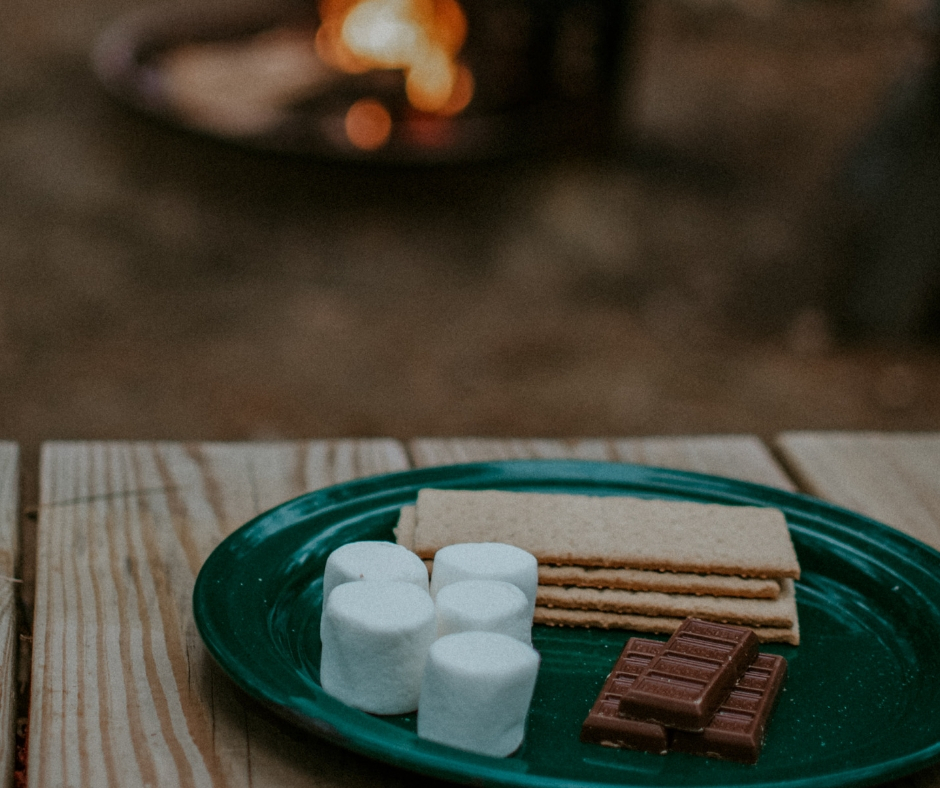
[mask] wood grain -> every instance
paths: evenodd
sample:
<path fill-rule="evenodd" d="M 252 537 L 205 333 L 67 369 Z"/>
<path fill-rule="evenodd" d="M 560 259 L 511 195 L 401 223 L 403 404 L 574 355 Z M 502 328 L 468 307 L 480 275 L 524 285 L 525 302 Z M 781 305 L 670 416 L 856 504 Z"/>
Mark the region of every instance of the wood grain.
<path fill-rule="evenodd" d="M 387 770 L 284 726 L 245 697 L 215 666 L 196 633 L 190 608 L 193 583 L 201 564 L 221 539 L 260 511 L 311 489 L 363 475 L 407 468 L 407 458 L 400 444 L 392 441 L 337 441 L 287 444 L 51 443 L 42 452 L 28 782 L 33 786 L 343 786 L 388 784 Z"/>
<path fill-rule="evenodd" d="M 778 436 L 777 446 L 793 473 L 808 492 L 867 515 L 895 527 L 940 550 L 940 434 L 791 432 Z"/>
<path fill-rule="evenodd" d="M 17 600 L 19 585 L 14 576 L 17 570 L 19 546 L 18 530 L 19 450 L 15 443 L 0 442 L 0 780 L 4 786 L 11 783 L 15 759 L 16 689 L 17 657 Z"/>
<path fill-rule="evenodd" d="M 439 438 L 414 439 L 408 445 L 413 461 L 419 466 L 520 458 L 569 458 L 637 463 L 726 476 L 787 489 L 794 489 L 793 483 L 758 438 L 748 435 L 630 438 L 555 439 Z"/>
<path fill-rule="evenodd" d="M 594 460 L 610 460 L 608 443 L 600 439 L 566 440 L 558 439 L 540 439 L 462 438 L 426 438 L 413 440 L 407 445 L 415 466 L 420 467 L 458 463 L 516 459 L 545 459 L 572 458 Z"/>

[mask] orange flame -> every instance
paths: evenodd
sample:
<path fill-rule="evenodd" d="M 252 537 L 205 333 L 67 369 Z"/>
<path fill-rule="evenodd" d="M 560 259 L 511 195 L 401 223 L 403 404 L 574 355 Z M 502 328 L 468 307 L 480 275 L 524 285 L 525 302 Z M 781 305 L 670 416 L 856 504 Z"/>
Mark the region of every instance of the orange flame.
<path fill-rule="evenodd" d="M 473 83 L 471 72 L 456 59 L 468 32 L 466 18 L 457 0 L 321 0 L 320 9 L 322 22 L 317 35 L 318 52 L 325 61 L 348 73 L 359 73 L 373 69 L 401 69 L 404 73 L 407 99 L 417 109 L 428 113 L 451 115 L 461 111 L 472 99 Z"/>

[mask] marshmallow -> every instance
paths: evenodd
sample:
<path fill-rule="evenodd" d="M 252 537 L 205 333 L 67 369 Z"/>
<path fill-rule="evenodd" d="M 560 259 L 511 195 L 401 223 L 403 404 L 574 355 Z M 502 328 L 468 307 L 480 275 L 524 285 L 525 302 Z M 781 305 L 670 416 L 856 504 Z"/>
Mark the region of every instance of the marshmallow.
<path fill-rule="evenodd" d="M 435 608 L 428 592 L 404 581 L 365 581 L 342 584 L 334 589 L 327 600 L 320 626 L 322 649 L 320 668 L 320 683 L 325 691 L 350 706 L 375 714 L 404 714 L 417 709 L 423 671 L 429 648 L 436 637 Z"/>
<path fill-rule="evenodd" d="M 429 588 L 428 570 L 417 555 L 400 545 L 384 541 L 359 541 L 345 544 L 333 551 L 329 556 L 325 565 L 323 581 L 323 599 L 327 600 L 333 589 L 341 584 L 361 580 L 378 580 L 410 582 L 427 592 Z"/>
<path fill-rule="evenodd" d="M 433 599 L 444 586 L 458 581 L 474 579 L 505 581 L 517 586 L 525 595 L 529 603 L 529 618 L 534 614 L 536 594 L 538 583 L 538 563 L 536 558 L 525 550 L 508 544 L 488 542 L 484 543 L 464 543 L 448 545 L 438 550 L 435 555 L 430 585 L 430 592 Z"/>
<path fill-rule="evenodd" d="M 435 599 L 438 637 L 465 631 L 487 631 L 505 634 L 527 644 L 531 643 L 532 618 L 526 596 L 518 587 L 508 582 L 496 580 L 466 580 L 449 584 L 439 590 Z"/>
<path fill-rule="evenodd" d="M 484 755 L 505 757 L 517 750 L 523 740 L 526 717 L 535 687 L 540 657 L 533 648 L 503 634 L 476 631 L 451 634 L 436 640 L 429 651 L 422 682 L 417 721 L 417 735 L 421 738 Z"/>

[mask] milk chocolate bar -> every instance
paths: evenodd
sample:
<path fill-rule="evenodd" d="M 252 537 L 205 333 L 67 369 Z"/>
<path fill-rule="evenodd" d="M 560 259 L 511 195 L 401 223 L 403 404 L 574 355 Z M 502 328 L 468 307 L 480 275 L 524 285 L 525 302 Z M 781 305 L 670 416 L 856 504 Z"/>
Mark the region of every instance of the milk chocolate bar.
<path fill-rule="evenodd" d="M 669 742 L 667 731 L 662 725 L 623 717 L 619 715 L 620 699 L 643 669 L 662 649 L 663 643 L 632 637 L 626 644 L 582 726 L 580 738 L 583 742 L 600 744 L 611 747 L 633 749 L 662 754 L 668 750 Z"/>
<path fill-rule="evenodd" d="M 755 763 L 758 759 L 763 743 L 767 725 L 786 674 L 787 666 L 786 660 L 778 655 L 761 653 L 746 671 L 717 711 L 705 730 L 700 733 L 691 733 L 684 731 L 674 731 L 670 745 L 670 750 L 747 763 Z"/>
<path fill-rule="evenodd" d="M 666 749 L 745 763 L 756 763 L 762 748 L 768 722 L 779 695 L 787 670 L 786 660 L 780 656 L 761 652 L 737 683 L 704 731 L 697 733 L 670 730 L 659 724 L 627 719 L 617 714 L 618 694 L 630 687 L 645 665 L 663 650 L 664 643 L 637 638 L 630 638 L 582 728 L 581 740 L 615 747 L 644 750 L 661 753 Z"/>
<path fill-rule="evenodd" d="M 690 618 L 685 620 L 664 645 L 661 652 L 647 664 L 621 698 L 619 712 L 623 716 L 664 725 L 670 728 L 699 732 L 704 729 L 736 683 L 759 653 L 757 636 L 748 628 L 709 622 Z"/>

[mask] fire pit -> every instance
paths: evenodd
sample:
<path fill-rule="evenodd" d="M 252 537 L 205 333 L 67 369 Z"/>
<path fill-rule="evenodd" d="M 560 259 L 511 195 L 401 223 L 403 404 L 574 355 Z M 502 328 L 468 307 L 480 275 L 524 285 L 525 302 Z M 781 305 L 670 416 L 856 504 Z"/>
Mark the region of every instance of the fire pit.
<path fill-rule="evenodd" d="M 622 0 L 323 0 L 317 5 L 282 6 L 239 12 L 152 11 L 120 20 L 100 37 L 93 56 L 94 71 L 109 92 L 140 110 L 186 129 L 254 147 L 352 160 L 437 163 L 492 158 L 567 142 L 601 142 L 608 134 L 622 46 L 632 11 Z"/>

